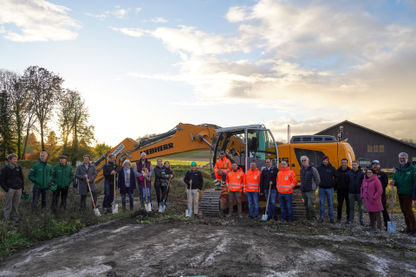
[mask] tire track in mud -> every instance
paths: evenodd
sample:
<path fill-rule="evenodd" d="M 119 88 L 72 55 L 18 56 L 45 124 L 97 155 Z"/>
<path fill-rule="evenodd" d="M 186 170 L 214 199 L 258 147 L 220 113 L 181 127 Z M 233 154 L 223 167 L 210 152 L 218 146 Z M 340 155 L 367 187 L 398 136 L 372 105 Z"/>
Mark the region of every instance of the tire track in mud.
<path fill-rule="evenodd" d="M 16 254 L 0 264 L 0 276 L 177 276 L 196 275 L 219 276 L 296 276 L 300 275 L 315 276 L 392 276 L 396 275 L 409 276 L 416 275 L 416 260 L 409 258 L 405 246 L 398 242 L 396 247 L 390 247 L 379 240 L 327 234 L 323 235 L 294 234 L 271 231 L 267 226 L 241 223 L 235 225 L 217 226 L 202 224 L 177 222 L 142 225 L 115 221 L 84 229 L 77 234 L 48 241 L 28 251 Z"/>

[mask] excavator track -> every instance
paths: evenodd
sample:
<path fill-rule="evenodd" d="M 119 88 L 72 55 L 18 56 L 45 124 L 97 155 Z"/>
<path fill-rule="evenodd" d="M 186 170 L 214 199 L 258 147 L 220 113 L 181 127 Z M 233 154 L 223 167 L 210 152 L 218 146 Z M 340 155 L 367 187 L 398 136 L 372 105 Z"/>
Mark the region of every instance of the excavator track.
<path fill-rule="evenodd" d="M 294 217 L 294 219 L 302 219 L 306 218 L 306 212 L 303 200 L 301 193 L 301 191 L 298 187 L 297 189 L 294 189 L 292 197 L 292 205 Z"/>
<path fill-rule="evenodd" d="M 200 211 L 201 209 L 203 215 L 206 216 L 219 216 L 220 214 L 220 202 L 221 190 L 205 190 L 203 194 L 201 199 L 200 206 Z"/>

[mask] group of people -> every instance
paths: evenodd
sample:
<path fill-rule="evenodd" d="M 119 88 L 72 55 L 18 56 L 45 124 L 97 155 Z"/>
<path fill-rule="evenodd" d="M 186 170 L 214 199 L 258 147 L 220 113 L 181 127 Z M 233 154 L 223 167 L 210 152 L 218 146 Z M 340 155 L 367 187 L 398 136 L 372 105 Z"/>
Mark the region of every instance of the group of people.
<path fill-rule="evenodd" d="M 66 210 L 69 187 L 72 183 L 80 196 L 80 211 L 85 210 L 88 193 L 91 193 L 93 206 L 97 208 L 97 187 L 95 183 L 97 172 L 95 165 L 91 163 L 89 155 L 84 155 L 82 164 L 77 167 L 74 174 L 72 167 L 67 162 L 67 156 L 63 155 L 59 156 L 59 163 L 53 166 L 48 162 L 48 152 L 42 151 L 37 162 L 30 169 L 28 177 L 33 184 L 31 209 L 34 214 L 38 209 L 38 203 L 41 199 L 41 211 L 47 207 L 47 194 L 52 191 L 51 211 L 55 213 L 60 209 Z M 142 153 L 140 160 L 136 162 L 136 166 L 132 168 L 132 163 L 125 159 L 121 168 L 116 165 L 114 155 L 110 155 L 107 163 L 103 166 L 104 184 L 104 198 L 102 206 L 105 213 L 111 213 L 113 205 L 115 188 L 120 191 L 123 210 L 126 210 L 126 196 L 129 197 L 130 210 L 134 209 L 134 192 L 137 183 L 142 208 L 146 202 L 151 203 L 150 189 L 153 170 L 155 174 L 154 186 L 156 191 L 158 204 L 166 206 L 168 191 L 168 183 L 173 179 L 173 173 L 167 160 L 163 165 L 159 158 L 154 169 L 146 157 L 146 153 Z M 0 185 L 5 193 L 6 204 L 4 210 L 4 218 L 5 222 L 19 222 L 18 208 L 21 199 L 27 199 L 31 196 L 25 191 L 24 178 L 22 169 L 18 164 L 18 158 L 16 154 L 9 154 L 7 163 L 0 171 Z"/>
<path fill-rule="evenodd" d="M 152 164 L 146 157 L 146 153 L 142 152 L 140 158 L 133 167 L 131 162 L 128 159 L 124 160 L 121 169 L 116 163 L 116 156 L 112 154 L 108 156 L 108 162 L 103 166 L 104 184 L 104 192 L 103 209 L 105 213 L 111 213 L 114 199 L 115 185 L 119 188 L 121 196 L 123 210 L 126 210 L 127 195 L 129 199 L 129 206 L 130 210 L 134 210 L 134 192 L 136 188 L 138 189 L 141 208 L 145 208 L 145 204 L 152 203 L 151 192 L 151 187 L 153 174 L 154 172 L 154 186 L 156 193 L 158 207 L 162 206 L 166 207 L 166 203 L 169 191 L 169 184 L 173 178 L 173 172 L 169 163 L 167 160 L 163 163 L 161 159 L 157 159 L 157 165 L 153 168 Z"/>
<path fill-rule="evenodd" d="M 334 191 L 337 191 L 337 222 L 341 222 L 344 203 L 346 204 L 346 224 L 353 224 L 356 203 L 358 207 L 358 218 L 359 224 L 363 225 L 363 201 L 369 216 L 371 229 L 382 229 L 381 213 L 384 220 L 384 226 L 387 230 L 387 224 L 390 219 L 387 207 L 386 189 L 388 185 L 388 175 L 381 170 L 381 163 L 375 159 L 370 166 L 362 170 L 357 161 L 353 161 L 350 169 L 347 159 L 342 159 L 340 168 L 336 169 L 330 164 L 328 156 L 322 156 L 322 164 L 318 167 L 311 166 L 308 156 L 303 156 L 299 158 L 301 163 L 300 178 L 300 188 L 305 208 L 307 219 L 313 220 L 317 219 L 315 212 L 315 197 L 317 188 L 320 205 L 319 222 L 323 222 L 325 218 L 326 203 L 328 211 L 329 221 L 335 223 L 333 204 Z M 268 203 L 267 209 L 268 217 L 277 220 L 276 207 L 276 195 L 280 204 L 281 212 L 280 221 L 293 221 L 293 212 L 292 201 L 294 188 L 299 186 L 296 175 L 290 168 L 286 160 L 280 160 L 280 170 L 272 164 L 270 159 L 266 159 L 266 165 L 262 170 L 258 170 L 255 162 L 250 163 L 250 168 L 245 172 L 235 163 L 230 161 L 225 155 L 224 151 L 220 151 L 220 156 L 215 165 L 213 176 L 216 183 L 226 186 L 228 194 L 228 217 L 233 216 L 234 199 L 237 205 L 238 216 L 242 217 L 241 197 L 244 192 L 248 201 L 250 218 L 257 218 L 259 214 L 258 200 L 260 195 L 264 195 Z M 396 169 L 391 186 L 396 186 L 400 205 L 407 227 L 403 232 L 416 235 L 416 226 L 415 217 L 412 208 L 412 200 L 416 200 L 416 168 L 408 160 L 408 155 L 404 152 L 399 154 L 399 165 Z"/>
<path fill-rule="evenodd" d="M 344 202 L 346 203 L 346 224 L 353 224 L 356 203 L 358 207 L 358 222 L 363 226 L 363 202 L 369 214 L 371 228 L 382 230 L 381 213 L 383 217 L 385 229 L 390 220 L 387 208 L 386 189 L 388 185 L 388 176 L 381 169 L 380 161 L 375 160 L 363 172 L 357 161 L 353 161 L 350 169 L 347 159 L 342 159 L 340 168 L 334 169 L 327 156 L 323 156 L 321 165 L 317 168 L 311 165 L 307 156 L 301 156 L 300 161 L 302 166 L 300 173 L 300 189 L 308 219 L 317 219 L 314 206 L 316 190 L 318 189 L 320 206 L 319 221 L 323 222 L 325 218 L 326 203 L 330 222 L 335 223 L 333 207 L 333 193 L 337 191 L 337 222 L 341 222 Z M 281 214 L 280 221 L 294 221 L 292 202 L 294 188 L 299 186 L 296 174 L 290 168 L 286 160 L 280 160 L 280 170 L 272 164 L 272 160 L 267 159 L 265 167 L 259 170 L 255 162 L 250 162 L 250 168 L 245 172 L 235 163 L 226 158 L 225 152 L 221 151 L 212 176 L 216 184 L 225 186 L 228 194 L 228 217 L 233 216 L 234 199 L 237 205 L 238 216 L 242 217 L 241 197 L 243 193 L 247 196 L 250 218 L 259 217 L 259 196 L 263 194 L 269 203 L 266 208 L 269 218 L 277 219 L 276 206 L 276 197 L 280 204 Z M 103 166 L 104 186 L 103 211 L 111 214 L 114 201 L 114 194 L 117 187 L 120 192 L 124 211 L 128 196 L 130 210 L 134 210 L 134 191 L 138 188 L 141 207 L 151 202 L 151 188 L 153 173 L 155 179 L 153 185 L 155 189 L 158 206 L 166 207 L 169 185 L 174 176 L 169 162 L 158 159 L 154 168 L 143 152 L 134 167 L 129 160 L 124 160 L 121 167 L 117 166 L 115 155 L 109 155 L 107 163 Z M 73 183 L 80 196 L 80 209 L 85 210 L 87 194 L 91 192 L 94 208 L 97 202 L 97 187 L 95 183 L 97 171 L 88 154 L 83 157 L 83 163 L 77 167 L 74 175 L 65 155 L 59 156 L 59 163 L 53 167 L 48 162 L 48 154 L 42 151 L 38 162 L 33 165 L 28 176 L 33 183 L 32 213 L 37 210 L 39 199 L 41 199 L 41 210 L 46 208 L 48 190 L 53 191 L 51 210 L 56 213 L 58 209 L 66 209 L 69 186 Z M 401 152 L 399 156 L 399 165 L 396 169 L 391 186 L 396 186 L 400 205 L 407 227 L 404 232 L 416 235 L 416 221 L 412 208 L 413 202 L 416 198 L 416 167 L 409 162 L 407 153 Z M 29 198 L 29 194 L 25 192 L 22 168 L 17 163 L 17 155 L 11 153 L 8 157 L 8 164 L 1 169 L 0 184 L 5 192 L 6 203 L 4 211 L 5 221 L 19 221 L 18 207 L 20 200 Z M 187 187 L 188 211 L 195 216 L 198 216 L 199 194 L 203 186 L 203 175 L 197 168 L 197 163 L 191 162 L 191 168 L 186 174 L 183 180 Z"/>

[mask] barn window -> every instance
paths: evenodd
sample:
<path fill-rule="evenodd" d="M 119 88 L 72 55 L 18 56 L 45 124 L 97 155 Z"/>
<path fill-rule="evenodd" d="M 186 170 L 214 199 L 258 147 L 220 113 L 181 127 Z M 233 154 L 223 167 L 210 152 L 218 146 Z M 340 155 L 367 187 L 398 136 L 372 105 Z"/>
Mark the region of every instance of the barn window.
<path fill-rule="evenodd" d="M 378 145 L 373 145 L 373 152 L 379 152 L 379 148 Z"/>
<path fill-rule="evenodd" d="M 379 145 L 379 152 L 384 152 L 384 145 Z"/>
<path fill-rule="evenodd" d="M 373 145 L 367 145 L 367 152 L 373 152 Z"/>

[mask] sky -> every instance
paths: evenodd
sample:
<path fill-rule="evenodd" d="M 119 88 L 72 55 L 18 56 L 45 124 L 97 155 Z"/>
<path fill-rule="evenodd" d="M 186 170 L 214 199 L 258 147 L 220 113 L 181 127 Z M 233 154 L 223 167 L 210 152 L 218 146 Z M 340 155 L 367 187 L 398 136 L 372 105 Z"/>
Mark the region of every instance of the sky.
<path fill-rule="evenodd" d="M 285 141 L 287 125 L 291 125 L 292 135 L 311 134 L 344 120 L 349 120 L 397 138 L 416 139 L 416 0 L 383 1 L 379 0 L 342 1 L 228 0 L 91 0 L 87 1 L 73 0 L 0 0 L 0 68 L 22 73 L 29 65 L 42 66 L 65 78 L 64 87 L 79 91 L 84 98 L 91 114 L 90 122 L 95 126 L 96 141 L 114 145 L 127 137 L 136 138 L 143 135 L 168 131 L 180 122 L 193 124 L 212 123 L 223 127 L 259 123 L 271 129 L 278 140 Z"/>

